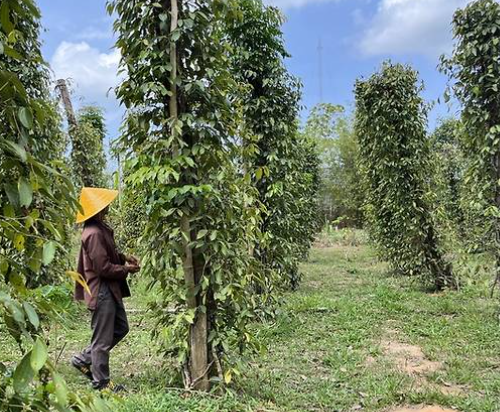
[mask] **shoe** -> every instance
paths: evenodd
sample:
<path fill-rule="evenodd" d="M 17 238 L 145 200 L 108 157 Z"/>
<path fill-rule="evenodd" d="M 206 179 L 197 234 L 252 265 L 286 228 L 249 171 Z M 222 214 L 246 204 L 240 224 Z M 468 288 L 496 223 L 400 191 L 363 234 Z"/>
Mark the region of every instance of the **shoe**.
<path fill-rule="evenodd" d="M 125 392 L 126 392 L 126 390 L 124 386 L 120 384 L 115 384 L 114 382 L 110 381 L 109 382 L 99 385 L 93 385 L 96 390 L 102 391 L 104 390 L 108 390 L 114 393 Z"/>
<path fill-rule="evenodd" d="M 74 356 L 71 360 L 72 367 L 73 366 L 74 367 L 87 377 L 88 379 L 92 380 L 93 378 L 91 370 L 89 365 L 84 364 L 76 358 Z"/>

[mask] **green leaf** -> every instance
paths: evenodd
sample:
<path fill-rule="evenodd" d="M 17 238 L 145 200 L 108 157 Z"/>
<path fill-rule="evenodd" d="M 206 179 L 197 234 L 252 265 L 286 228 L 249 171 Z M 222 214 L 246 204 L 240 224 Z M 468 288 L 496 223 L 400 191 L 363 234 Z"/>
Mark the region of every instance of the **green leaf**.
<path fill-rule="evenodd" d="M 31 368 L 36 372 L 42 369 L 46 362 L 48 357 L 48 353 L 47 348 L 44 342 L 43 342 L 39 336 L 36 341 L 34 345 L 31 353 L 30 362 Z"/>
<path fill-rule="evenodd" d="M 6 259 L 2 259 L 1 261 L 0 259 L 0 274 L 1 274 L 5 275 L 7 272 L 9 268 L 9 263 Z"/>
<path fill-rule="evenodd" d="M 11 47 L 6 45 L 4 45 L 4 54 L 16 60 L 22 60 L 23 58 L 23 56 L 21 54 Z"/>
<path fill-rule="evenodd" d="M 55 227 L 51 222 L 44 220 L 40 220 L 40 221 L 44 227 L 48 230 L 55 236 L 56 240 L 60 240 L 62 239 L 62 235 L 61 234 Z"/>
<path fill-rule="evenodd" d="M 23 251 L 25 246 L 25 239 L 23 235 L 19 233 L 14 237 L 14 244 L 15 248 L 19 251 Z"/>
<path fill-rule="evenodd" d="M 226 384 L 230 384 L 232 380 L 232 373 L 230 369 L 229 369 L 225 372 L 224 377 L 224 381 Z"/>
<path fill-rule="evenodd" d="M 44 265 L 49 265 L 53 260 L 54 259 L 57 245 L 54 241 L 50 241 L 46 243 L 45 243 L 43 247 L 43 251 L 42 260 Z"/>
<path fill-rule="evenodd" d="M 172 32 L 171 39 L 173 42 L 177 42 L 179 39 L 181 34 L 179 30 L 174 30 L 176 31 Z"/>
<path fill-rule="evenodd" d="M 21 177 L 18 182 L 18 186 L 20 203 L 21 206 L 28 207 L 31 205 L 33 198 L 33 191 L 32 187 L 30 183 L 26 178 L 22 177 Z"/>
<path fill-rule="evenodd" d="M 17 301 L 11 301 L 6 305 L 8 309 L 12 316 L 13 320 L 19 324 L 24 326 L 25 324 L 25 318 L 24 313 L 20 305 Z"/>
<path fill-rule="evenodd" d="M 255 175 L 257 180 L 260 180 L 261 179 L 263 174 L 263 170 L 262 168 L 258 168 L 256 171 Z"/>
<path fill-rule="evenodd" d="M 13 382 L 14 390 L 19 393 L 25 390 L 28 385 L 34 377 L 35 373 L 32 368 L 30 360 L 32 352 L 30 350 L 24 357 L 17 367 L 14 373 L 13 378 Z"/>
<path fill-rule="evenodd" d="M 21 120 L 22 125 L 28 129 L 32 129 L 33 125 L 33 115 L 30 109 L 25 107 L 23 107 L 19 109 L 18 115 L 20 122 Z"/>
<path fill-rule="evenodd" d="M 39 318 L 34 308 L 31 304 L 27 302 L 23 302 L 23 306 L 28 319 L 35 329 L 38 329 L 40 323 Z"/>
<path fill-rule="evenodd" d="M 35 19 L 40 19 L 41 17 L 40 11 L 39 10 L 32 0 L 22 0 L 25 5 L 27 6 L 33 17 L 37 18 Z"/>
<path fill-rule="evenodd" d="M 15 27 L 14 26 L 10 19 L 10 7 L 8 2 L 6 1 L 2 1 L 2 3 L 0 7 L 0 21 L 1 27 L 3 30 L 7 35 L 12 31 L 13 31 Z"/>
<path fill-rule="evenodd" d="M 63 406 L 67 406 L 68 402 L 68 389 L 66 383 L 62 377 L 58 374 L 54 372 L 52 376 L 53 376 L 53 380 L 55 388 L 55 392 L 56 398 L 59 404 Z"/>
<path fill-rule="evenodd" d="M 28 265 L 31 270 L 35 273 L 39 273 L 42 265 L 41 259 L 36 256 L 34 256 L 28 261 Z"/>
<path fill-rule="evenodd" d="M 206 236 L 206 235 L 208 231 L 205 229 L 203 229 L 198 232 L 197 237 L 198 240 Z"/>
<path fill-rule="evenodd" d="M 21 99 L 26 100 L 27 98 L 27 94 L 26 90 L 23 85 L 20 81 L 18 77 L 13 73 L 1 70 L 0 71 L 0 83 L 8 84 L 13 87 L 8 87 L 4 88 L 7 90 L 12 90 L 12 88 L 19 94 Z M 9 55 L 8 51 L 9 47 L 4 45 L 6 55 Z M 8 93 L 9 96 L 12 97 L 12 93 Z M 0 88 L 0 93 L 3 88 L 4 87 Z"/>
<path fill-rule="evenodd" d="M 27 154 L 25 148 L 20 145 L 11 141 L 3 141 L 2 143 L 6 150 L 7 150 L 21 159 L 21 161 L 26 162 L 27 160 Z"/>

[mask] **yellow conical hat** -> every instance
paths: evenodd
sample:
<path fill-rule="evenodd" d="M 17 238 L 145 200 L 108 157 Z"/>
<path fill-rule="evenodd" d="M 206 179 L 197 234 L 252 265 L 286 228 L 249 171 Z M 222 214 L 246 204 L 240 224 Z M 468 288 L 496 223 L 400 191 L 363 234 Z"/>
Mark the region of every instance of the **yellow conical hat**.
<path fill-rule="evenodd" d="M 108 189 L 84 187 L 81 192 L 80 199 L 80 204 L 83 210 L 83 214 L 79 211 L 77 212 L 76 223 L 81 223 L 94 216 L 107 207 L 118 195 L 118 191 Z"/>

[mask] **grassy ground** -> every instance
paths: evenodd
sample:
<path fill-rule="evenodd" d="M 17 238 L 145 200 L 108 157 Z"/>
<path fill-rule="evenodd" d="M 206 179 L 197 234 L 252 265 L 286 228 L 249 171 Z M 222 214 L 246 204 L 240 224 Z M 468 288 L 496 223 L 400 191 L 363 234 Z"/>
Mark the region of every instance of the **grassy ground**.
<path fill-rule="evenodd" d="M 426 404 L 454 408 L 464 412 L 500 412 L 500 329 L 497 316 L 498 301 L 489 299 L 484 279 L 476 279 L 458 292 L 430 294 L 416 284 L 388 277 L 384 265 L 379 264 L 369 246 L 337 244 L 314 248 L 310 262 L 303 266 L 305 276 L 300 290 L 288 296 L 275 323 L 255 326 L 258 335 L 268 347 L 267 353 L 249 360 L 246 373 L 225 397 L 206 395 L 187 395 L 177 389 L 171 389 L 173 372 L 157 355 L 149 334 L 153 322 L 144 311 L 145 291 L 140 283 L 135 286 L 135 298 L 129 301 L 131 332 L 124 343 L 115 349 L 112 356 L 112 369 L 115 380 L 126 385 L 130 392 L 114 403 L 113 410 L 124 412 L 245 411 L 386 411 L 401 405 Z M 59 366 L 73 388 L 83 387 L 88 383 L 66 364 L 73 351 L 85 345 L 89 338 L 87 314 L 82 310 L 80 322 L 51 330 L 51 344 L 54 358 L 62 351 Z M 15 350 L 0 337 L 3 359 Z"/>

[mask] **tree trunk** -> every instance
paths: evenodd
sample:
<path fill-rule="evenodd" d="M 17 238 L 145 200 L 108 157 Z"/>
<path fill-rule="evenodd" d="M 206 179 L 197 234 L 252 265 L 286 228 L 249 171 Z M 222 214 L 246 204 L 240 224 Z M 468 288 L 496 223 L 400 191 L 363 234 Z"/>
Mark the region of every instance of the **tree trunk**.
<path fill-rule="evenodd" d="M 68 89 L 67 84 L 65 79 L 58 79 L 57 82 L 56 88 L 59 92 L 63 103 L 68 121 L 69 129 L 76 128 L 78 127 L 78 123 L 74 112 Z"/>
<path fill-rule="evenodd" d="M 446 287 L 453 289 L 457 289 L 458 285 L 452 271 L 451 265 L 447 262 L 445 260 L 441 252 L 439 251 L 437 241 L 433 227 L 428 228 L 426 244 L 427 246 L 427 260 L 429 268 L 432 272 L 434 277 L 434 283 L 436 290 L 442 290 Z"/>
<path fill-rule="evenodd" d="M 188 291 L 187 303 L 188 309 L 195 311 L 195 317 L 194 322 L 191 326 L 189 336 L 190 354 L 188 368 L 189 379 L 185 384 L 193 389 L 204 391 L 208 391 L 210 387 L 208 376 L 208 329 L 207 314 L 196 309 L 204 302 L 200 302 L 195 292 L 196 286 L 200 281 L 202 269 L 199 265 L 195 265 L 195 258 L 189 245 L 193 238 L 193 234 L 191 229 L 189 217 L 185 212 L 181 219 L 181 231 L 183 235 L 183 245 L 184 253 L 182 257 L 185 283 Z M 170 51 L 171 77 L 170 81 L 171 89 L 171 95 L 169 101 L 169 106 L 170 116 L 175 124 L 178 117 L 178 96 L 176 83 L 177 77 L 177 51 L 175 42 L 170 42 Z M 178 16 L 179 12 L 178 3 L 179 0 L 170 0 L 171 21 L 170 30 L 171 33 L 177 29 L 178 25 Z M 171 133 L 177 134 L 175 127 Z"/>

